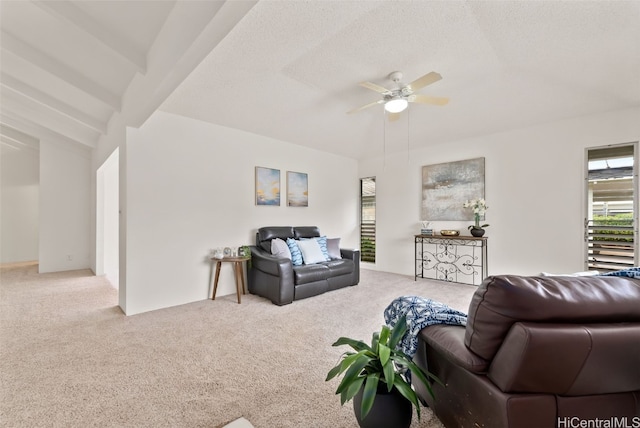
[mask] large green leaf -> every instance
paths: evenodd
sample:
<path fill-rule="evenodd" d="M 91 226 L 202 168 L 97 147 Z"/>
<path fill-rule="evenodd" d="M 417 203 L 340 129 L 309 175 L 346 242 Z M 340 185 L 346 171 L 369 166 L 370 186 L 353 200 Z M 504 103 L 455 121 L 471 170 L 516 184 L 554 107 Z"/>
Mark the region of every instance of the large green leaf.
<path fill-rule="evenodd" d="M 418 378 L 425 386 L 432 397 L 435 398 L 434 394 L 432 390 L 430 382 L 429 383 L 428 378 L 430 378 L 441 385 L 445 386 L 443 382 L 436 376 L 428 371 L 424 371 L 418 366 L 405 354 L 401 352 L 397 352 L 395 359 L 398 363 L 408 368 L 411 372 L 413 376 Z"/>
<path fill-rule="evenodd" d="M 329 371 L 325 380 L 326 381 L 333 379 L 336 376 L 340 373 L 341 373 L 341 366 L 342 365 L 338 364 Z"/>
<path fill-rule="evenodd" d="M 341 364 L 342 371 L 346 370 L 351 364 L 359 358 L 367 353 L 366 349 L 361 351 L 349 355 L 344 358 Z"/>
<path fill-rule="evenodd" d="M 371 345 L 371 349 L 375 351 L 377 348 L 379 341 L 379 334 L 378 332 L 374 332 L 372 335 Z"/>
<path fill-rule="evenodd" d="M 384 366 L 383 365 L 383 370 L 388 392 L 391 392 L 392 389 L 394 384 L 395 378 L 395 368 L 392 360 L 390 358 Z"/>
<path fill-rule="evenodd" d="M 416 408 L 418 419 L 420 419 L 420 408 L 416 394 L 409 384 L 406 383 L 400 376 L 396 376 L 394 381 L 394 385 L 402 395 L 412 403 Z"/>
<path fill-rule="evenodd" d="M 352 399 L 362 387 L 365 380 L 365 376 L 360 376 L 353 381 L 349 386 L 349 387 L 344 389 L 341 393 L 341 405 L 344 405 L 344 403 Z"/>
<path fill-rule="evenodd" d="M 379 374 L 376 373 L 368 376 L 366 380 L 363 392 L 361 407 L 361 419 L 364 419 L 370 411 L 373 405 L 376 395 L 377 391 L 377 387 L 379 380 Z"/>
<path fill-rule="evenodd" d="M 431 378 L 438 383 L 443 386 L 445 386 L 443 382 L 436 376 L 429 372 L 425 372 L 412 361 L 409 362 L 408 366 L 412 376 L 418 378 L 424 385 L 427 389 L 430 395 L 435 399 L 435 396 L 432 390 L 431 385 L 427 378 Z"/>
<path fill-rule="evenodd" d="M 344 376 L 336 391 L 336 394 L 341 393 L 344 389 L 349 387 L 352 382 L 359 376 L 362 374 L 364 368 L 371 360 L 371 358 L 363 354 L 354 361 L 346 371 Z"/>
<path fill-rule="evenodd" d="M 367 344 L 360 340 L 356 340 L 344 337 L 340 337 L 332 346 L 350 345 L 348 346 L 350 346 L 357 351 L 364 350 L 372 351 L 372 350 Z"/>
<path fill-rule="evenodd" d="M 388 345 L 391 349 L 395 349 L 407 330 L 406 320 L 406 316 L 402 316 L 398 321 L 391 332 L 391 336 Z"/>
<path fill-rule="evenodd" d="M 389 327 L 383 324 L 379 339 L 379 342 L 387 346 L 391 331 Z"/>
<path fill-rule="evenodd" d="M 330 370 L 325 381 L 327 381 L 333 378 L 347 369 L 359 356 L 363 355 L 367 351 L 360 351 L 357 353 L 348 353 L 342 354 L 348 356 L 344 357 L 340 363 Z"/>
<path fill-rule="evenodd" d="M 391 349 L 380 342 L 378 345 L 378 352 L 380 361 L 383 367 L 386 365 L 389 360 L 389 358 L 391 354 Z"/>

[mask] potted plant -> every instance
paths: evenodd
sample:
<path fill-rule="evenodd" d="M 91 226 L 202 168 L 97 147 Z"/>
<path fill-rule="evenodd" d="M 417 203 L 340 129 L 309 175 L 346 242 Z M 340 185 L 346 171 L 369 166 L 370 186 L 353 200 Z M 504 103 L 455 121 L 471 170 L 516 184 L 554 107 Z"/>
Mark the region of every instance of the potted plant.
<path fill-rule="evenodd" d="M 464 208 L 470 208 L 473 210 L 475 223 L 473 225 L 467 226 L 473 237 L 482 237 L 485 232 L 484 228 L 488 227 L 490 224 L 484 224 L 480 225 L 480 217 L 483 216 L 488 208 L 484 199 L 480 198 L 481 199 L 474 199 L 470 201 L 466 201 L 463 205 Z"/>
<path fill-rule="evenodd" d="M 238 256 L 243 257 L 251 257 L 251 250 L 249 246 L 248 245 L 244 245 L 238 248 Z"/>
<path fill-rule="evenodd" d="M 429 393 L 433 396 L 432 388 L 427 378 L 440 382 L 434 375 L 419 368 L 412 359 L 397 347 L 407 330 L 406 317 L 403 316 L 392 329 L 384 325 L 380 332 L 373 332 L 371 344 L 341 336 L 332 346 L 348 345 L 356 352 L 348 351 L 342 354 L 340 362 L 327 373 L 326 382 L 343 373 L 345 373 L 336 391 L 341 397 L 341 405 L 353 398 L 355 415 L 361 427 L 410 427 L 413 405 L 420 419 L 420 408 L 417 395 L 411 386 L 410 376 L 416 378 L 425 385 Z M 389 409 L 398 406 L 397 410 Z"/>
<path fill-rule="evenodd" d="M 248 263 L 248 267 L 251 268 L 251 251 L 250 246 L 246 245 L 244 245 L 238 248 L 238 256 L 243 257 L 247 257 L 249 258 Z"/>

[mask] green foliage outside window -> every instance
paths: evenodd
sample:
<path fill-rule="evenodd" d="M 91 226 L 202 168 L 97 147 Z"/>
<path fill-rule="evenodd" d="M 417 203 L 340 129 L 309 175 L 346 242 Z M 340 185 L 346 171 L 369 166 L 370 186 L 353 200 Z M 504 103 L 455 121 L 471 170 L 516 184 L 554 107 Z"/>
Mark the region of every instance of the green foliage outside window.
<path fill-rule="evenodd" d="M 375 241 L 369 238 L 363 237 L 361 239 L 361 257 L 362 261 L 369 262 L 375 262 Z"/>
<path fill-rule="evenodd" d="M 633 213 L 622 213 L 608 216 L 598 215 L 593 215 L 593 226 L 615 226 L 628 227 L 628 230 L 608 229 L 597 228 L 594 232 L 595 233 L 606 235 L 610 235 L 612 236 L 598 237 L 597 240 L 601 241 L 633 242 Z"/>

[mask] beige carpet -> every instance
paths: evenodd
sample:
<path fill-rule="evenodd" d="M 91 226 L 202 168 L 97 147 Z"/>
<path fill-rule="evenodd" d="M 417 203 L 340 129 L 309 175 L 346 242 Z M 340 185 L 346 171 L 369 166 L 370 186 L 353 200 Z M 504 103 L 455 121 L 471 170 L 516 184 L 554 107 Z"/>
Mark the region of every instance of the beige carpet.
<path fill-rule="evenodd" d="M 328 293 L 281 307 L 253 295 L 247 295 L 239 306 L 234 295 L 126 317 L 117 306 L 117 292 L 103 278 L 91 276 L 89 270 L 37 275 L 37 266 L 2 267 L 0 294 L 0 425 L 9 427 L 219 427 L 243 416 L 257 428 L 357 427 L 351 402 L 341 408 L 339 397 L 333 394 L 339 381 L 324 382 L 326 373 L 337 361 L 343 349 L 330 347 L 340 335 L 369 340 L 372 332 L 383 324 L 383 309 L 397 296 L 411 294 L 433 298 L 465 312 L 475 287 L 424 280 L 415 281 L 409 277 L 363 270 L 360 285 Z M 415 416 L 412 427 L 441 428 L 441 423 L 424 407 L 420 423 Z"/>

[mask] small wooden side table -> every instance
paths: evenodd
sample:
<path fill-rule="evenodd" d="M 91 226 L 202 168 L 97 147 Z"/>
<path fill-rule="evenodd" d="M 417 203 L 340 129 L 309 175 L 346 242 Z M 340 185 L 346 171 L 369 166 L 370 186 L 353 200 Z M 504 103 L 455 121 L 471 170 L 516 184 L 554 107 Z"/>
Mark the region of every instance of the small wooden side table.
<path fill-rule="evenodd" d="M 225 257 L 221 259 L 211 258 L 212 262 L 216 262 L 216 269 L 213 286 L 212 300 L 215 300 L 221 266 L 223 262 L 228 262 L 233 263 L 234 273 L 236 284 L 238 304 L 241 304 L 241 294 L 246 294 L 245 285 L 243 263 L 249 260 L 250 257 L 239 256 L 235 257 Z"/>

